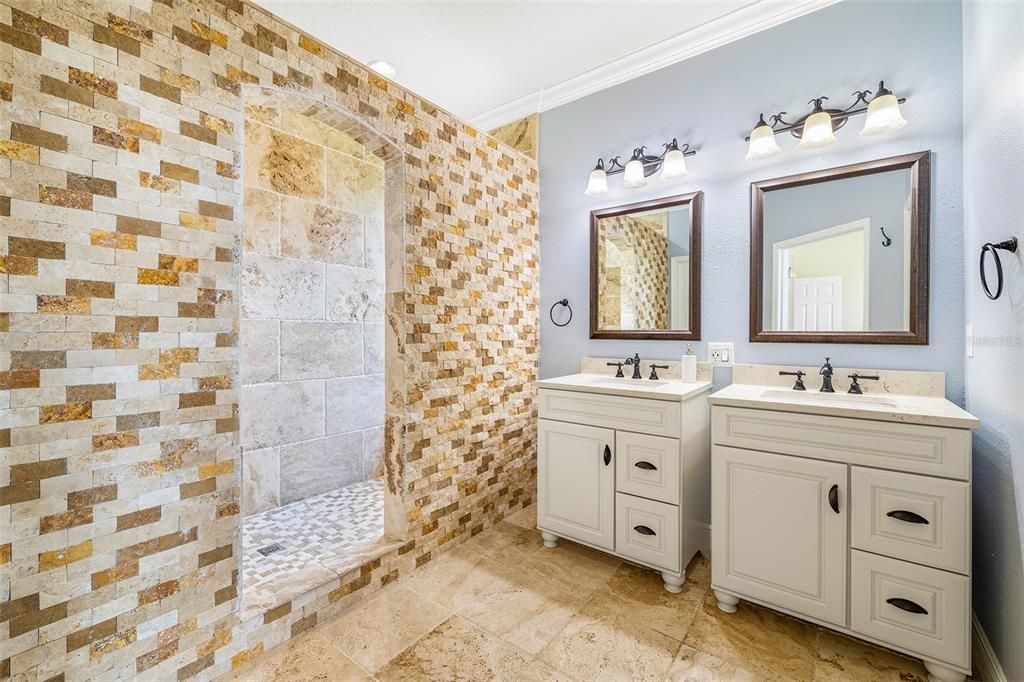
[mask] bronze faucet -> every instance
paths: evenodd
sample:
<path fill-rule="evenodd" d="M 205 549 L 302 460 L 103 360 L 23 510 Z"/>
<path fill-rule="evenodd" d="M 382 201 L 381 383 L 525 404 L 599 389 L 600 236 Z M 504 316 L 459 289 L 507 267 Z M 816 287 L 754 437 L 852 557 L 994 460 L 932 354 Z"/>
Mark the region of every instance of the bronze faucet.
<path fill-rule="evenodd" d="M 825 363 L 819 371 L 819 373 L 822 377 L 822 384 L 820 392 L 835 393 L 834 389 L 832 385 L 833 368 L 830 362 L 830 357 L 826 357 Z"/>

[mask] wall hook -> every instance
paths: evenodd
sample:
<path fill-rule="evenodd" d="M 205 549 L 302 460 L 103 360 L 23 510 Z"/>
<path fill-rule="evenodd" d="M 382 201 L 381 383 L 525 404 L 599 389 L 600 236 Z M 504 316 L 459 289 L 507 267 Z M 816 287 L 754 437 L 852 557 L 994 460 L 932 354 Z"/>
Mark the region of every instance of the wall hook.
<path fill-rule="evenodd" d="M 882 245 L 884 247 L 889 247 L 892 243 L 892 239 L 887 235 L 885 231 L 884 226 L 880 226 L 880 231 L 883 236 Z"/>
<path fill-rule="evenodd" d="M 1005 250 L 1011 253 L 1017 252 L 1018 241 L 1016 237 L 1011 237 L 1010 239 L 997 243 L 987 243 L 982 247 L 979 264 L 980 274 L 983 289 L 987 297 L 992 300 L 998 299 L 1002 293 L 1004 282 L 1003 272 L 998 250 Z M 994 295 L 991 290 L 987 281 L 985 265 L 986 265 L 986 253 L 991 252 L 996 268 L 996 289 Z"/>
<path fill-rule="evenodd" d="M 563 298 L 552 305 L 549 311 L 549 317 L 555 326 L 560 327 L 565 327 L 571 322 L 573 313 L 568 300 L 569 299 Z M 559 323 L 555 321 L 553 313 L 556 306 L 563 305 L 569 311 L 569 318 L 563 323 Z"/>

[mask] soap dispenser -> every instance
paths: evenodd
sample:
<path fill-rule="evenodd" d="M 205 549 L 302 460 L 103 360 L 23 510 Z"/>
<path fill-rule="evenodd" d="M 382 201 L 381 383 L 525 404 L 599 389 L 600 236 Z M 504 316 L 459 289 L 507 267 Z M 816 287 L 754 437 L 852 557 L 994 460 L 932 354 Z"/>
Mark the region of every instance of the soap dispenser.
<path fill-rule="evenodd" d="M 682 356 L 681 365 L 681 377 L 683 382 L 688 383 L 695 383 L 697 380 L 697 360 L 692 350 L 692 346 L 687 344 L 686 351 Z"/>

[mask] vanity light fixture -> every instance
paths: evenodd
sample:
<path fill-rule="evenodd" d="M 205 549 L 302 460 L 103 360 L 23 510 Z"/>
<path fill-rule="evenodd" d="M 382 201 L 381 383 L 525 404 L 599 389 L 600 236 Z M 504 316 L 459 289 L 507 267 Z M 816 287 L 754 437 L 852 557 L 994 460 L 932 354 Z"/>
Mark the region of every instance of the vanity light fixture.
<path fill-rule="evenodd" d="M 671 142 L 663 144 L 664 150 L 660 155 L 655 156 L 646 153 L 646 147 L 642 146 L 634 149 L 629 161 L 623 166 L 619 156 L 611 158 L 606 165 L 603 159 L 599 159 L 595 167 L 591 172 L 585 194 L 589 196 L 600 196 L 609 192 L 607 179 L 608 175 L 623 174 L 622 186 L 626 188 L 638 188 L 646 185 L 648 177 L 660 171 L 659 179 L 669 180 L 681 178 L 689 174 L 684 158 L 696 154 L 696 150 L 691 150 L 689 144 L 680 145 L 674 137 Z"/>
<path fill-rule="evenodd" d="M 803 150 L 820 148 L 834 144 L 837 140 L 834 134 L 847 123 L 850 117 L 866 113 L 865 123 L 860 135 L 865 136 L 880 135 L 903 127 L 907 123 L 900 110 L 900 104 L 905 102 L 907 98 L 898 98 L 880 81 L 876 93 L 869 99 L 870 90 L 854 92 L 855 102 L 845 109 L 827 108 L 822 104 L 829 99 L 823 96 L 808 101 L 815 106 L 811 112 L 792 122 L 784 120 L 785 112 L 780 112 L 771 116 L 768 123 L 762 114 L 749 136 L 745 138 L 749 143 L 746 159 L 750 161 L 764 159 L 781 152 L 774 138 L 776 134 L 787 132 L 801 140 L 796 147 Z"/>

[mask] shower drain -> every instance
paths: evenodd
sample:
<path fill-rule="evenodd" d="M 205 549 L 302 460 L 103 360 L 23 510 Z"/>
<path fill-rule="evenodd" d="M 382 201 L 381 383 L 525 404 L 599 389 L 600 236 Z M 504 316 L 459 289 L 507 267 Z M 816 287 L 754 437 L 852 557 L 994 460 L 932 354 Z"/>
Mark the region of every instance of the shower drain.
<path fill-rule="evenodd" d="M 269 556 L 269 555 L 280 551 L 284 549 L 284 546 L 278 543 L 274 543 L 256 550 L 263 556 Z"/>

